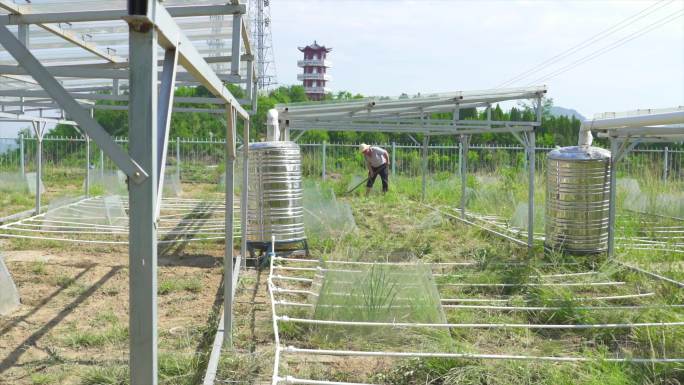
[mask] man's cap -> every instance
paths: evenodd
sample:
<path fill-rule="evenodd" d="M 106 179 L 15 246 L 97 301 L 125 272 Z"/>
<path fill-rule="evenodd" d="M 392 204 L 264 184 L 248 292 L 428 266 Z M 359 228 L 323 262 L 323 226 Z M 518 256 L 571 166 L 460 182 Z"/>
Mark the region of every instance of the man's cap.
<path fill-rule="evenodd" d="M 360 152 L 364 152 L 368 150 L 369 148 L 370 150 L 370 146 L 364 143 L 363 143 L 359 145 L 359 150 Z"/>

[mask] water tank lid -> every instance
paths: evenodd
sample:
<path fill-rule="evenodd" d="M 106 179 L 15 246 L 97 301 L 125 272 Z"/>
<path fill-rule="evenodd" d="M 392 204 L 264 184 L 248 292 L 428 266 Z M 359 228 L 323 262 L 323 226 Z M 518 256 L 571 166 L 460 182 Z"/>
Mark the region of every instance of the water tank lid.
<path fill-rule="evenodd" d="M 566 147 L 558 148 L 549 152 L 548 157 L 549 159 L 562 160 L 596 160 L 609 159 L 611 156 L 610 151 L 599 147 L 583 146 L 570 146 Z"/>

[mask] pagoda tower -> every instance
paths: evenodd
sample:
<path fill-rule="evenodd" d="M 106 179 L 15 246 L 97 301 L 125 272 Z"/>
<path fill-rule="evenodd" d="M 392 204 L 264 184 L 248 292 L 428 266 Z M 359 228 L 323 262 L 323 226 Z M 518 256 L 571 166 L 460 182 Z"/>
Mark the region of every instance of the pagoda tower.
<path fill-rule="evenodd" d="M 318 101 L 323 99 L 325 94 L 331 90 L 326 87 L 327 83 L 332 78 L 327 73 L 327 69 L 331 67 L 331 62 L 327 60 L 327 54 L 333 49 L 318 45 L 315 40 L 314 43 L 305 47 L 297 47 L 304 55 L 303 60 L 298 60 L 298 67 L 303 68 L 303 73 L 298 74 L 298 80 L 302 80 L 305 91 L 309 99 Z"/>

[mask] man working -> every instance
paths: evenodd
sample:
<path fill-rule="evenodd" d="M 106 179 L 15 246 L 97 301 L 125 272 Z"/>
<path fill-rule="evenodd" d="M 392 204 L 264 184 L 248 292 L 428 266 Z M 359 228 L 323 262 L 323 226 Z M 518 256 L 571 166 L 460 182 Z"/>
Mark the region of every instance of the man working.
<path fill-rule="evenodd" d="M 369 171 L 369 175 L 367 183 L 366 196 L 370 193 L 376 179 L 377 175 L 380 175 L 382 183 L 382 190 L 385 194 L 388 190 L 388 177 L 389 155 L 385 149 L 375 146 L 370 146 L 362 142 L 359 147 L 360 152 L 363 153 L 366 165 Z"/>

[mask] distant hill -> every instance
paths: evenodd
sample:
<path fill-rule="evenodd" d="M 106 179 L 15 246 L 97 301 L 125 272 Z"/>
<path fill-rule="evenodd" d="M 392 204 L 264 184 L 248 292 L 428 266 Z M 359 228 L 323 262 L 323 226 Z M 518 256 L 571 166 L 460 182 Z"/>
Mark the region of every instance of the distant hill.
<path fill-rule="evenodd" d="M 576 110 L 562 107 L 558 106 L 552 106 L 550 111 L 551 115 L 556 116 L 575 116 L 575 118 L 581 121 L 587 120 L 586 119 L 586 118 L 578 112 Z"/>

